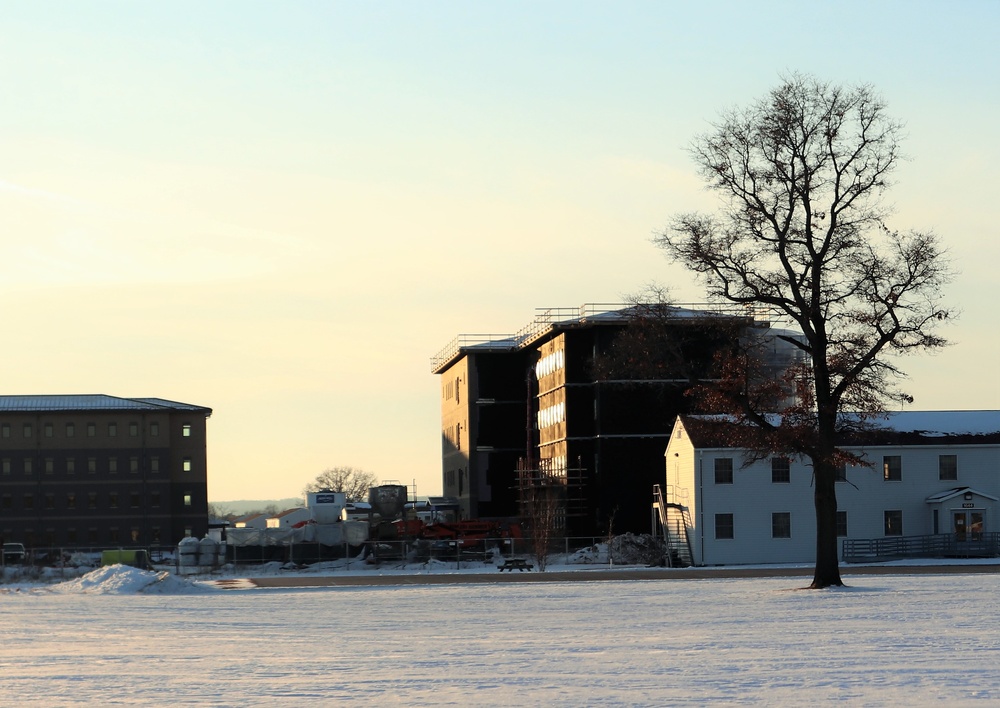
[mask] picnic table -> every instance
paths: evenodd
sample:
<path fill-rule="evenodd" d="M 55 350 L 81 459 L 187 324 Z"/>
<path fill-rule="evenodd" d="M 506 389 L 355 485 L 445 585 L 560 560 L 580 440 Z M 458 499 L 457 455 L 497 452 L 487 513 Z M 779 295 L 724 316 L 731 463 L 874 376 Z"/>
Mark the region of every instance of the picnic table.
<path fill-rule="evenodd" d="M 512 571 L 516 569 L 519 571 L 532 571 L 533 565 L 528 563 L 524 558 L 509 558 L 504 561 L 503 564 L 497 566 L 499 571 L 502 572 L 506 570 Z"/>

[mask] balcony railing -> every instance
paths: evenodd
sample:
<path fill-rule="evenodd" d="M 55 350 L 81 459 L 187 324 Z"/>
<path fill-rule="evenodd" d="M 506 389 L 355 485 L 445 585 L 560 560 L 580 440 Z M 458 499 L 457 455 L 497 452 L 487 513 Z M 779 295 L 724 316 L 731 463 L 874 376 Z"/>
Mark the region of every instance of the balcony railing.
<path fill-rule="evenodd" d="M 850 563 L 893 560 L 908 558 L 939 558 L 950 557 L 963 558 L 1000 556 L 1000 533 L 967 534 L 963 537 L 953 534 L 887 537 L 872 539 L 845 539 L 842 543 L 842 557 L 844 562 Z"/>

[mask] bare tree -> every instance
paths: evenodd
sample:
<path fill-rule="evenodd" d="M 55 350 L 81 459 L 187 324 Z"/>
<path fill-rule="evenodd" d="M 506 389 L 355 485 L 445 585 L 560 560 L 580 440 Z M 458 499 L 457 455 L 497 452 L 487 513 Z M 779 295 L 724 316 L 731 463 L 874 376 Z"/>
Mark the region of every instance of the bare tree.
<path fill-rule="evenodd" d="M 714 401 L 756 433 L 742 442 L 763 453 L 801 454 L 812 463 L 817 530 L 814 589 L 841 584 L 836 541 L 836 470 L 843 457 L 835 442 L 849 420 L 863 420 L 913 399 L 897 387 L 902 373 L 893 360 L 894 355 L 938 348 L 948 343 L 936 333 L 940 324 L 955 314 L 941 303 L 941 287 L 951 279 L 950 264 L 935 234 L 923 232 L 898 233 L 885 224 L 891 210 L 882 202 L 890 177 L 900 158 L 901 125 L 887 115 L 885 102 L 868 86 L 842 87 L 794 74 L 750 107 L 726 112 L 710 132 L 695 140 L 691 151 L 709 188 L 719 193 L 724 206 L 714 215 L 680 214 L 655 241 L 671 259 L 698 273 L 712 299 L 770 308 L 793 322 L 802 335 L 785 339 L 803 352 L 803 364 L 788 371 L 799 401 L 775 419 L 760 404 L 774 399 L 754 385 L 752 358 L 736 356 L 725 363 L 728 374 Z"/>
<path fill-rule="evenodd" d="M 345 492 L 347 501 L 354 502 L 367 500 L 370 488 L 378 484 L 378 477 L 373 473 L 349 466 L 329 468 L 318 475 L 314 481 L 309 483 L 303 490 L 304 495 L 322 490 Z"/>
<path fill-rule="evenodd" d="M 520 514 L 526 528 L 538 566 L 539 572 L 545 572 L 553 543 L 561 527 L 560 518 L 565 510 L 566 485 L 564 480 L 548 471 L 535 468 L 522 460 L 518 469 Z"/>

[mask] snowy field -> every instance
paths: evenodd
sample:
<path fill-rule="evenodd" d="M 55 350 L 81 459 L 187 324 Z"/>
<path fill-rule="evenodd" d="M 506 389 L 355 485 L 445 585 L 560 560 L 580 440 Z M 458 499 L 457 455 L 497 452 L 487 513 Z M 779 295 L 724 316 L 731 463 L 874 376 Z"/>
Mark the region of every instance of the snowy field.
<path fill-rule="evenodd" d="M 1000 704 L 1000 576 L 988 574 L 848 576 L 849 589 L 798 591 L 808 578 L 625 581 L 288 589 L 220 590 L 208 584 L 117 567 L 52 586 L 0 586 L 0 701 L 4 705 L 327 705 L 335 702 L 419 705 L 653 705 L 846 703 L 852 705 Z"/>

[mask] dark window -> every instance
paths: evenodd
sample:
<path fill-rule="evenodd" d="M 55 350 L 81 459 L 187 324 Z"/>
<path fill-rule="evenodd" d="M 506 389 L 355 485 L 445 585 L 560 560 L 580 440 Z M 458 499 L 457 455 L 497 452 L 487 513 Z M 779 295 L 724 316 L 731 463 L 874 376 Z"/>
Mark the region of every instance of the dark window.
<path fill-rule="evenodd" d="M 883 465 L 884 479 L 887 481 L 901 481 L 901 456 L 895 455 L 888 455 L 883 457 Z"/>
<path fill-rule="evenodd" d="M 97 492 L 88 492 L 88 508 L 93 509 L 97 509 Z"/>
<path fill-rule="evenodd" d="M 139 469 L 139 458 L 134 456 L 129 458 L 129 469 L 131 473 L 138 473 Z"/>
<path fill-rule="evenodd" d="M 78 538 L 77 534 L 77 530 L 74 528 L 68 528 L 66 532 L 66 537 L 67 543 L 74 544 L 76 543 Z"/>
<path fill-rule="evenodd" d="M 116 543 L 120 542 L 119 528 L 115 527 L 111 527 L 109 530 L 109 541 L 112 543 Z"/>
<path fill-rule="evenodd" d="M 790 483 L 790 459 L 782 457 L 776 457 L 771 459 L 771 465 L 772 483 Z"/>
<path fill-rule="evenodd" d="M 149 432 L 150 436 L 158 436 L 158 432 L 159 428 L 158 423 L 154 422 L 150 423 Z"/>
<path fill-rule="evenodd" d="M 139 429 L 138 423 L 129 423 L 129 433 L 130 437 L 138 437 Z"/>
<path fill-rule="evenodd" d="M 847 481 L 846 468 L 846 464 L 842 463 L 837 465 L 835 475 L 835 480 L 839 482 L 842 481 Z"/>
<path fill-rule="evenodd" d="M 34 496 L 31 494 L 25 494 L 23 498 L 23 509 L 34 509 Z"/>
<path fill-rule="evenodd" d="M 902 536 L 902 510 L 888 510 L 884 512 L 884 536 Z"/>
<path fill-rule="evenodd" d="M 67 492 L 67 509 L 76 509 L 76 492 Z"/>
<path fill-rule="evenodd" d="M 939 480 L 952 481 L 957 480 L 957 455 L 939 455 Z"/>
<path fill-rule="evenodd" d="M 734 539 L 734 515 L 731 513 L 723 513 L 721 514 L 715 514 L 715 538 L 720 540 L 725 539 Z"/>
<path fill-rule="evenodd" d="M 46 493 L 45 498 L 45 509 L 55 509 L 55 495 L 52 493 Z"/>
<path fill-rule="evenodd" d="M 776 512 L 772 514 L 772 538 L 791 538 L 790 512 Z"/>
<path fill-rule="evenodd" d="M 45 458 L 44 463 L 44 469 L 46 474 L 50 474 L 54 473 L 54 458 Z"/>
<path fill-rule="evenodd" d="M 847 516 L 847 511 L 837 511 L 836 522 L 836 535 L 839 537 L 845 537 L 848 535 Z"/>
<path fill-rule="evenodd" d="M 158 508 L 160 505 L 160 491 L 153 491 L 150 495 L 150 506 L 153 508 Z"/>
<path fill-rule="evenodd" d="M 12 496 L 8 493 L 4 493 L 0 499 L 0 507 L 6 509 L 10 509 L 12 506 Z"/>
<path fill-rule="evenodd" d="M 74 437 L 75 433 L 75 427 L 73 423 L 67 423 L 65 427 L 66 437 Z"/>
<path fill-rule="evenodd" d="M 33 460 L 30 458 L 24 458 L 24 474 L 28 475 L 32 474 L 33 464 Z"/>
<path fill-rule="evenodd" d="M 87 465 L 88 473 L 96 473 L 97 466 L 95 457 L 89 457 L 87 461 Z"/>
<path fill-rule="evenodd" d="M 132 492 L 130 495 L 130 506 L 133 508 L 138 508 L 140 505 L 140 494 L 136 492 Z"/>
<path fill-rule="evenodd" d="M 111 492 L 109 495 L 109 504 L 110 508 L 114 509 L 118 508 L 119 499 L 119 495 L 115 492 Z"/>
<path fill-rule="evenodd" d="M 108 460 L 108 469 L 110 473 L 117 473 L 118 470 L 117 465 L 117 457 L 110 457 Z"/>
<path fill-rule="evenodd" d="M 45 437 L 50 438 L 54 436 L 54 429 L 52 423 L 45 423 L 43 428 Z"/>
<path fill-rule="evenodd" d="M 108 424 L 108 437 L 117 437 L 117 424 L 112 422 Z"/>
<path fill-rule="evenodd" d="M 87 423 L 87 437 L 96 437 L 96 423 Z"/>
<path fill-rule="evenodd" d="M 32 437 L 33 430 L 32 429 L 32 425 L 29 423 L 25 423 L 23 426 L 23 437 L 28 438 Z"/>
<path fill-rule="evenodd" d="M 66 470 L 67 474 L 75 474 L 75 458 L 66 458 Z"/>
<path fill-rule="evenodd" d="M 0 435 L 5 438 L 9 438 L 11 435 L 11 428 L 8 423 L 4 423 L 0 428 Z"/>
<path fill-rule="evenodd" d="M 11 474 L 11 460 L 8 458 L 3 458 L 2 463 L 2 474 L 7 475 Z"/>
<path fill-rule="evenodd" d="M 154 473 L 159 472 L 159 456 L 152 456 L 149 461 L 150 463 L 150 471 Z"/>
<path fill-rule="evenodd" d="M 715 484 L 733 484 L 733 458 L 716 458 L 714 461 L 714 470 Z"/>

